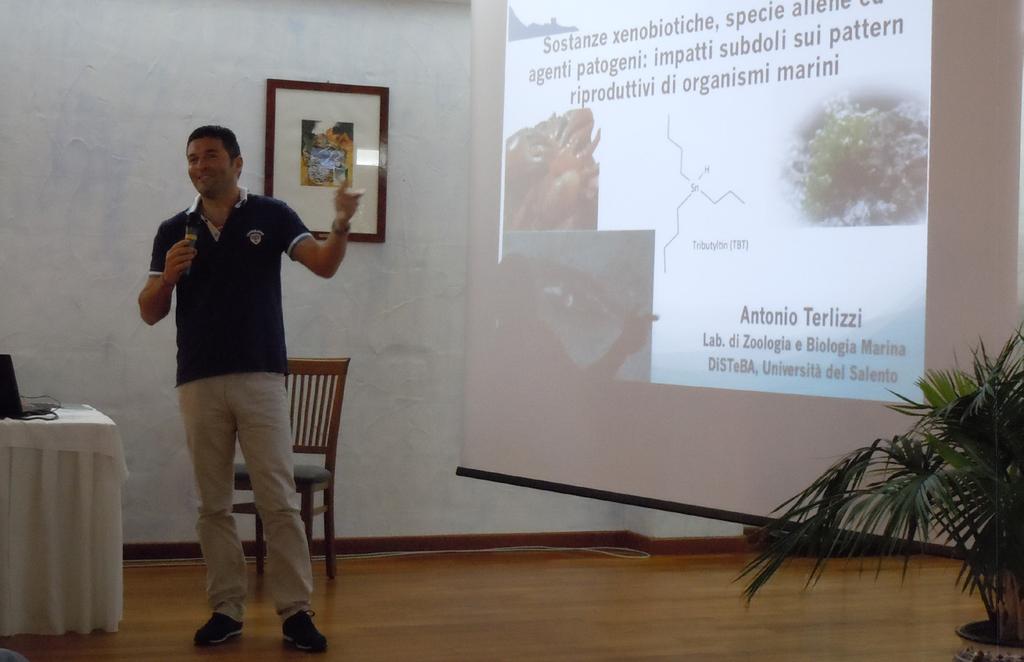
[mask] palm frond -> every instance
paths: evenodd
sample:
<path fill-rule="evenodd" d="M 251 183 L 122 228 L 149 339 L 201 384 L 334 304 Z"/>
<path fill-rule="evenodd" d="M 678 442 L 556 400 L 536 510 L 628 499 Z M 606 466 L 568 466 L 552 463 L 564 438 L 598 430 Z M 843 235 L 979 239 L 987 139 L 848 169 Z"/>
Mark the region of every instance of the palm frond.
<path fill-rule="evenodd" d="M 1003 589 L 1000 577 L 1005 571 L 1024 579 L 1024 348 L 1024 336 L 1019 329 L 997 354 L 990 354 L 982 342 L 972 353 L 970 369 L 930 370 L 917 382 L 922 398 L 916 401 L 898 394 L 899 402 L 888 407 L 915 419 L 908 432 L 852 451 L 835 463 L 806 488 L 772 511 L 775 518 L 765 529 L 768 545 L 743 569 L 738 579 L 747 579 L 744 594 L 749 601 L 791 556 L 808 555 L 815 559 L 806 581 L 809 587 L 820 578 L 830 558 L 875 553 L 904 556 L 904 573 L 909 555 L 936 534 L 950 541 L 964 562 L 956 583 L 965 591 L 978 592 L 991 616 Z"/>

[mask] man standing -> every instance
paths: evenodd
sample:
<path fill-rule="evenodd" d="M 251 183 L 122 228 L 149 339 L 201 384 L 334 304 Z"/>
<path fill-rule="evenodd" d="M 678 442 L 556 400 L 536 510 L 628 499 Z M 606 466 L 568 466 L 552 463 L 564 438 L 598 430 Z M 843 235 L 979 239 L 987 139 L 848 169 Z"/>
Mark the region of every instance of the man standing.
<path fill-rule="evenodd" d="M 169 314 L 173 292 L 177 290 L 177 391 L 200 500 L 197 529 L 207 569 L 207 593 L 213 616 L 195 634 L 196 645 L 219 644 L 241 633 L 246 592 L 244 555 L 231 512 L 233 497 L 233 465 L 236 435 L 251 476 L 256 504 L 265 526 L 269 563 L 268 582 L 286 641 L 305 651 L 325 651 L 327 643 L 310 618 L 311 565 L 305 533 L 295 501 L 291 436 L 283 375 L 287 368 L 280 281 L 281 254 L 285 254 L 326 279 L 336 272 L 346 250 L 350 222 L 362 194 L 340 187 L 334 199 L 335 217 L 327 240 L 316 241 L 293 210 L 276 199 L 250 194 L 237 185 L 243 163 L 235 134 L 222 126 L 203 126 L 192 132 L 187 142 L 188 173 L 198 193 L 190 207 L 160 224 L 154 243 L 149 277 L 139 297 L 140 317 L 152 326 Z"/>

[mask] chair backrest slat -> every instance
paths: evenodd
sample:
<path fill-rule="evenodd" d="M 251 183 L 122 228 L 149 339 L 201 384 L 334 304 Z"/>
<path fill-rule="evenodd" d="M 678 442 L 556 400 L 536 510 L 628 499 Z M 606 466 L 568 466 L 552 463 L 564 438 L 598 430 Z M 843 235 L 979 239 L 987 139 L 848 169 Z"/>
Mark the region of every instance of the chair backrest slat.
<path fill-rule="evenodd" d="M 333 474 L 340 427 L 340 422 L 349 358 L 327 359 L 313 359 L 295 358 L 288 361 L 289 376 L 286 383 L 289 391 L 290 411 L 294 452 L 320 454 L 325 456 L 325 466 Z"/>
<path fill-rule="evenodd" d="M 310 382 L 310 378 L 307 374 L 300 377 L 302 383 L 301 410 L 302 417 L 300 431 L 297 441 L 301 446 L 308 446 L 310 418 L 310 402 L 312 399 L 312 390 Z"/>
<path fill-rule="evenodd" d="M 326 446 L 326 441 L 325 434 L 328 427 L 327 420 L 330 413 L 330 397 L 331 393 L 330 389 L 332 378 L 331 376 L 317 375 L 315 378 L 318 385 L 318 395 L 316 411 L 316 425 L 314 437 L 314 445 L 321 446 Z"/>
<path fill-rule="evenodd" d="M 310 409 L 310 402 L 313 398 L 312 393 L 312 385 L 310 375 L 300 375 L 301 385 L 301 416 L 302 418 L 300 428 L 295 440 L 297 445 L 304 446 L 308 446 L 310 419 L 311 414 Z"/>
<path fill-rule="evenodd" d="M 309 396 L 307 404 L 307 411 L 308 415 L 306 435 L 303 441 L 305 446 L 310 447 L 316 447 L 318 444 L 317 429 L 319 421 L 319 412 L 321 400 L 320 391 L 320 375 L 309 375 L 307 379 L 309 387 Z"/>

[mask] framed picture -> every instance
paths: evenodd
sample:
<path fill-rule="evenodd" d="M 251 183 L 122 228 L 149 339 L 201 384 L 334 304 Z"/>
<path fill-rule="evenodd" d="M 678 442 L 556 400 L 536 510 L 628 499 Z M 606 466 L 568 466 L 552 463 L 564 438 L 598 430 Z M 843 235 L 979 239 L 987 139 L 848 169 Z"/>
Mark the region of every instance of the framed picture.
<path fill-rule="evenodd" d="M 296 211 L 315 236 L 325 238 L 333 220 L 333 195 L 342 184 L 365 191 L 357 213 L 351 221 L 350 241 L 381 242 L 385 240 L 388 109 L 388 88 L 382 87 L 267 79 L 265 194 L 283 200 Z"/>

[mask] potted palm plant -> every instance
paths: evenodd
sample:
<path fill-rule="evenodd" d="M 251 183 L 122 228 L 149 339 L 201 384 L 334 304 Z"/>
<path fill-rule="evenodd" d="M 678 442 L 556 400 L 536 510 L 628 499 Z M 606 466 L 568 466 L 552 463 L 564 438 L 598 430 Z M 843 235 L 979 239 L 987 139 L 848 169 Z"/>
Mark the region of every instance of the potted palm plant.
<path fill-rule="evenodd" d="M 918 383 L 923 397 L 919 402 L 905 397 L 891 408 L 915 418 L 908 432 L 849 452 L 809 486 L 776 509 L 778 516 L 763 531 L 766 546 L 740 573 L 747 582 L 744 594 L 749 601 L 789 557 L 810 556 L 815 559 L 808 582 L 814 583 L 822 574 L 830 557 L 873 554 L 902 555 L 906 561 L 930 540 L 941 540 L 951 546 L 964 563 L 957 582 L 961 589 L 979 595 L 989 618 L 958 628 L 958 634 L 967 639 L 1004 646 L 1024 646 L 1024 336 L 1019 328 L 998 354 L 990 355 L 982 344 L 974 351 L 971 368 L 928 372 Z M 988 660 L 987 654 L 962 651 L 956 659 Z M 1024 660 L 1003 654 L 1002 660 Z"/>

